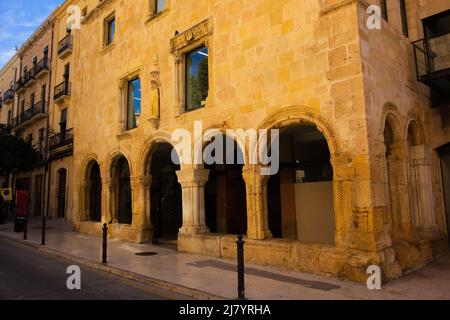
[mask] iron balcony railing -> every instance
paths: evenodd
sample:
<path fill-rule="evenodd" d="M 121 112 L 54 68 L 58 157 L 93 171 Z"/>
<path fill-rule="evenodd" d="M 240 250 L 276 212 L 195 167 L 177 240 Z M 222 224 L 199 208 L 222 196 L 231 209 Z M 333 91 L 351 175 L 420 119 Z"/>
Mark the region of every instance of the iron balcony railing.
<path fill-rule="evenodd" d="M 70 145 L 73 143 L 74 139 L 73 129 L 70 129 L 63 132 L 55 135 L 51 137 L 50 136 L 49 145 L 49 151 L 53 151 L 59 148 Z"/>
<path fill-rule="evenodd" d="M 73 46 L 73 36 L 70 34 L 69 34 L 61 40 L 58 44 L 58 55 L 60 56 L 71 51 Z"/>
<path fill-rule="evenodd" d="M 50 66 L 49 59 L 46 57 L 45 57 L 39 61 L 35 66 L 35 74 L 36 76 L 40 74 L 43 71 L 48 71 Z"/>
<path fill-rule="evenodd" d="M 47 110 L 46 107 L 46 103 L 41 101 L 41 102 L 36 103 L 31 107 L 12 120 L 12 127 L 16 127 L 25 123 L 33 119 L 39 115 L 46 114 Z"/>
<path fill-rule="evenodd" d="M 66 96 L 70 96 L 70 87 L 71 85 L 69 81 L 64 81 L 55 87 L 54 94 L 54 100 L 57 100 L 61 98 Z"/>
<path fill-rule="evenodd" d="M 13 89 L 8 89 L 3 95 L 3 102 L 6 103 L 9 101 L 12 101 L 14 98 L 14 93 L 15 93 Z"/>
<path fill-rule="evenodd" d="M 442 76 L 449 76 L 442 73 L 449 70 L 450 70 L 450 33 L 440 35 L 419 40 L 413 43 L 417 77 L 419 81 L 426 82 Z"/>

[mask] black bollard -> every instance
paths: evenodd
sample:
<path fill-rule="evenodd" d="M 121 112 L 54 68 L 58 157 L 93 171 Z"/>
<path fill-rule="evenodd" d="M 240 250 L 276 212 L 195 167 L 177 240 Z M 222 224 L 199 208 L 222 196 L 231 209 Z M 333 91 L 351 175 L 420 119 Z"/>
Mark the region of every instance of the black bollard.
<path fill-rule="evenodd" d="M 41 232 L 41 245 L 46 245 L 46 219 L 45 215 L 42 215 L 42 219 Z"/>
<path fill-rule="evenodd" d="M 23 240 L 27 240 L 28 226 L 28 217 L 25 217 L 24 220 L 24 225 Z"/>
<path fill-rule="evenodd" d="M 107 263 L 107 234 L 108 228 L 106 223 L 105 222 L 102 229 L 103 231 L 103 237 L 102 254 L 102 263 L 105 264 Z"/>
<path fill-rule="evenodd" d="M 245 273 L 244 264 L 244 245 L 245 241 L 243 241 L 243 237 L 242 235 L 238 235 L 238 240 L 236 241 L 237 247 L 237 261 L 238 283 L 238 300 L 245 300 L 245 288 L 244 271 Z"/>

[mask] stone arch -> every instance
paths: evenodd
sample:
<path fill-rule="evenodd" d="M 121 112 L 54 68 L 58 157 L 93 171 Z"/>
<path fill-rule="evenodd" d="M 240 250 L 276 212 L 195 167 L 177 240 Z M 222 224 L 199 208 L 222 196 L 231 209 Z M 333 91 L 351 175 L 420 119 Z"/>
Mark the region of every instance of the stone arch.
<path fill-rule="evenodd" d="M 315 125 L 317 128 L 324 136 L 328 142 L 331 154 L 339 154 L 343 152 L 342 143 L 337 130 L 321 113 L 314 109 L 307 107 L 294 106 L 292 107 L 288 107 L 274 113 L 260 123 L 259 129 L 275 129 L 294 125 L 309 124 Z"/>
<path fill-rule="evenodd" d="M 292 161 L 283 165 L 282 160 L 284 155 L 280 154 L 280 172 L 267 179 L 266 197 L 268 212 L 268 225 L 273 236 L 303 241 L 309 241 L 336 244 L 337 215 L 342 215 L 338 209 L 342 207 L 339 203 L 343 201 L 341 196 L 333 195 L 338 190 L 334 176 L 334 167 L 332 159 L 343 152 L 337 131 L 318 111 L 305 107 L 290 107 L 270 116 L 260 124 L 260 129 L 280 129 L 280 143 L 283 144 L 286 133 L 305 129 L 312 130 L 321 140 L 322 149 L 329 154 L 329 158 L 325 155 L 329 162 L 327 168 L 333 168 L 326 180 L 309 185 L 305 188 L 306 184 L 299 184 L 294 177 L 294 166 Z M 309 235 L 302 228 L 305 224 L 309 212 L 307 206 L 299 209 L 292 205 L 303 193 L 312 192 L 318 194 L 313 188 L 323 188 L 322 193 L 326 191 L 329 197 L 326 217 L 320 217 L 320 221 L 312 222 L 310 226 L 322 224 L 320 228 L 324 227 L 327 231 L 323 235 L 319 236 L 314 232 Z M 280 151 L 284 148 L 280 145 Z M 278 193 L 280 198 L 276 197 Z"/>
<path fill-rule="evenodd" d="M 124 157 L 127 161 L 130 169 L 130 175 L 134 177 L 133 164 L 133 163 L 129 157 L 121 150 L 116 150 L 112 152 L 107 156 L 104 168 L 104 171 L 102 176 L 109 178 L 111 178 L 112 170 L 112 168 L 115 163 L 120 157 Z"/>
<path fill-rule="evenodd" d="M 385 222 L 387 243 L 390 245 L 395 241 L 409 238 L 411 234 L 411 227 L 409 213 L 408 180 L 406 148 L 401 121 L 397 113 L 397 107 L 391 103 L 387 103 L 384 107 L 380 136 L 384 146 L 383 161 L 383 165 L 385 188 L 386 209 L 387 213 Z"/>
<path fill-rule="evenodd" d="M 165 132 L 160 132 L 148 138 L 141 149 L 139 153 L 138 162 L 138 169 L 137 173 L 142 176 L 148 176 L 151 174 L 148 172 L 149 166 L 148 160 L 151 159 L 151 156 L 158 144 L 165 143 L 169 144 L 173 146 L 173 142 L 169 134 Z"/>
<path fill-rule="evenodd" d="M 85 156 L 81 162 L 78 168 L 77 172 L 79 172 L 79 177 L 80 182 L 85 182 L 87 178 L 87 174 L 89 170 L 89 166 L 93 164 L 92 163 L 93 161 L 99 164 L 100 167 L 100 163 L 98 158 L 96 154 L 90 154 L 86 156 Z"/>
<path fill-rule="evenodd" d="M 109 198 L 111 221 L 115 223 L 131 225 L 133 222 L 133 209 L 132 192 L 131 179 L 133 176 L 133 168 L 132 163 L 128 157 L 120 150 L 116 150 L 108 155 L 105 168 L 106 171 L 103 176 L 109 181 Z"/>
<path fill-rule="evenodd" d="M 194 144 L 192 158 L 192 162 L 195 168 L 202 168 L 204 164 L 195 164 L 195 156 L 197 152 L 201 152 L 211 141 L 205 141 L 204 137 L 207 138 L 212 137 L 216 135 L 221 135 L 226 138 L 228 137 L 236 143 L 245 161 L 248 157 L 248 147 L 245 143 L 245 141 L 242 141 L 236 137 L 230 135 L 227 128 L 216 128 L 212 127 L 204 129 L 204 133 L 211 131 L 203 137 L 203 132 L 201 141 L 193 141 Z"/>
<path fill-rule="evenodd" d="M 416 118 L 411 118 L 407 123 L 405 136 L 407 137 L 403 140 L 407 141 L 409 146 L 425 145 L 426 143 L 425 138 L 425 134 L 423 126 L 421 122 Z"/>

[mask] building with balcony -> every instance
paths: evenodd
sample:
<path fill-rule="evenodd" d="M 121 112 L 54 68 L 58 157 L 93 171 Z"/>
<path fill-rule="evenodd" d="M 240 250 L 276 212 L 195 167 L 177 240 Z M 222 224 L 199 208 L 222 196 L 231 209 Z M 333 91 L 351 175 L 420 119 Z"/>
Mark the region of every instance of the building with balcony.
<path fill-rule="evenodd" d="M 13 109 L 11 127 L 14 134 L 22 137 L 33 145 L 40 155 L 40 160 L 35 168 L 30 172 L 17 173 L 15 177 L 16 189 L 24 188 L 30 192 L 30 214 L 38 216 L 45 214 L 48 210 L 47 205 L 47 199 L 49 191 L 48 174 L 48 144 L 50 104 L 51 98 L 51 59 L 54 48 L 53 39 L 54 18 L 51 14 L 19 49 L 17 54 L 20 61 L 20 65 L 15 82 L 15 90 L 16 102 Z"/>
<path fill-rule="evenodd" d="M 50 44 L 52 100 L 49 98 L 48 128 L 49 216 L 68 218 L 79 232 L 101 235 L 102 223 L 110 223 L 110 237 L 139 243 L 176 244 L 179 251 L 234 259 L 236 234 L 246 235 L 246 258 L 248 262 L 366 282 L 368 265 L 380 265 L 385 281 L 393 280 L 449 251 L 450 189 L 450 117 L 448 95 L 448 0 L 405 1 L 401 0 L 310 0 L 254 1 L 212 0 L 162 1 L 68 0 L 51 15 L 54 48 Z M 272 137 L 278 136 L 279 147 L 271 146 L 274 173 L 266 175 L 268 164 L 249 162 L 254 151 L 233 129 L 242 129 L 243 135 L 270 129 Z M 67 33 L 67 7 L 76 3 L 82 10 L 81 29 Z M 229 163 L 219 159 L 206 163 L 197 155 L 204 150 L 218 154 L 225 145 L 227 157 L 243 160 Z M 171 134 L 181 132 L 190 138 L 191 151 L 179 149 Z M 367 6 L 375 4 L 382 10 L 375 17 L 381 28 L 373 28 L 369 21 L 374 18 Z M 17 106 L 34 105 L 21 102 L 36 82 L 17 93 Z M 33 47 L 25 45 L 19 52 L 24 66 L 32 67 L 25 52 Z M 28 41 L 47 39 L 43 30 Z M 18 77 L 25 77 L 30 69 L 18 72 Z"/>

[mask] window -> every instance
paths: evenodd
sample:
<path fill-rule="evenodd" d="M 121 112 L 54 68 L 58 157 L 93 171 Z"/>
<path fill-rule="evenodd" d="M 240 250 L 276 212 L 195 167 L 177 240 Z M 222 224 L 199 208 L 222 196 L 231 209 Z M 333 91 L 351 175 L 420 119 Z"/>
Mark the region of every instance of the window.
<path fill-rule="evenodd" d="M 208 71 L 208 49 L 204 46 L 186 54 L 186 69 L 185 73 L 186 77 L 185 79 L 186 91 L 186 111 L 197 109 L 205 106 L 205 102 L 208 95 L 209 86 Z"/>
<path fill-rule="evenodd" d="M 41 90 L 41 102 L 44 103 L 45 103 L 46 99 L 46 85 L 44 85 L 46 84 L 42 85 Z"/>
<path fill-rule="evenodd" d="M 67 130 L 67 109 L 63 109 L 62 111 L 61 109 L 60 121 L 59 126 L 60 124 L 60 133 L 64 136 Z"/>
<path fill-rule="evenodd" d="M 159 14 L 160 13 L 164 10 L 165 6 L 165 0 L 155 0 L 155 14 Z"/>
<path fill-rule="evenodd" d="M 139 78 L 134 79 L 128 82 L 127 106 L 127 130 L 132 129 L 138 127 L 138 121 L 141 111 L 141 83 Z"/>
<path fill-rule="evenodd" d="M 405 0 L 400 0 L 401 21 L 402 23 L 402 31 L 404 36 L 407 37 L 409 36 L 408 29 L 407 14 Z"/>
<path fill-rule="evenodd" d="M 11 110 L 8 110 L 7 122 L 8 126 L 11 126 L 12 119 L 12 115 Z"/>
<path fill-rule="evenodd" d="M 20 108 L 20 112 L 22 115 L 25 110 L 25 100 L 22 100 L 21 103 Z"/>
<path fill-rule="evenodd" d="M 116 16 L 112 15 L 106 19 L 105 20 L 105 46 L 111 45 L 113 43 L 115 34 L 115 17 Z"/>
<path fill-rule="evenodd" d="M 35 55 L 33 58 L 33 62 L 32 62 L 34 66 L 37 64 L 37 58 Z"/>
<path fill-rule="evenodd" d="M 388 21 L 388 16 L 387 5 L 387 1 L 385 0 L 381 0 L 380 2 L 381 12 L 383 19 L 386 19 L 384 20 Z"/>
<path fill-rule="evenodd" d="M 38 144 L 39 142 L 39 147 L 41 147 L 41 149 L 44 145 L 44 128 L 40 128 L 39 130 L 39 134 L 38 139 L 39 139 Z"/>
<path fill-rule="evenodd" d="M 30 107 L 33 107 L 35 103 L 35 93 L 32 93 L 30 96 Z"/>
<path fill-rule="evenodd" d="M 47 45 L 43 50 L 44 59 L 48 58 L 48 53 L 49 49 Z"/>

